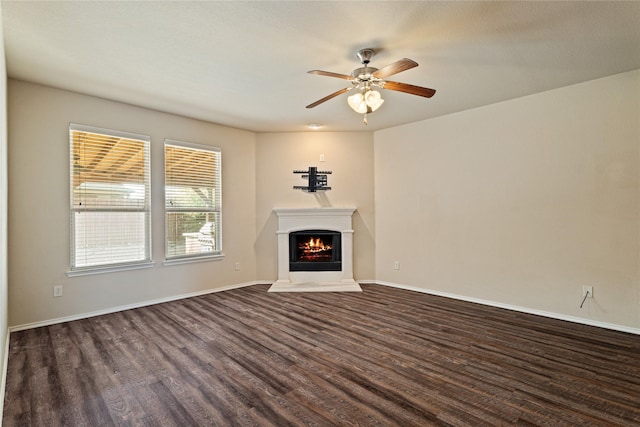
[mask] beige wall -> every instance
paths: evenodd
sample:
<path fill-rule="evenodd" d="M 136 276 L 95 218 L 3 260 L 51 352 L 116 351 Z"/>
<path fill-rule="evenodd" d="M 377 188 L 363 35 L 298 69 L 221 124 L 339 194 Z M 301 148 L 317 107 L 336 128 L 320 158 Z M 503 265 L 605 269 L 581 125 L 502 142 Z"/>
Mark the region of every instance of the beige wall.
<path fill-rule="evenodd" d="M 376 132 L 318 132 L 257 134 L 20 81 L 9 80 L 9 301 L 9 325 L 20 325 L 113 308 L 210 289 L 276 278 L 276 220 L 273 207 L 357 206 L 354 222 L 354 277 L 360 281 L 373 280 L 620 325 L 640 328 L 640 70 L 439 118 Z M 149 134 L 152 142 L 153 259 L 158 263 L 151 269 L 70 278 L 65 274 L 69 266 L 68 165 L 68 122 Z M 164 267 L 162 145 L 164 137 L 223 147 L 224 235 L 225 260 Z M 334 171 L 329 177 L 330 191 L 314 194 L 291 189 L 305 181 L 291 171 L 314 166 Z M 582 285 L 594 285 L 595 297 L 580 310 Z M 52 298 L 53 284 L 64 284 L 64 297 Z M 234 262 L 241 262 L 241 271 L 234 271 Z M 393 270 L 393 261 L 400 261 L 400 270 Z"/>
<path fill-rule="evenodd" d="M 375 133 L 376 279 L 385 282 L 415 287 L 629 327 L 640 328 L 640 185 L 640 70 L 630 72 Z M 595 298 L 580 309 L 583 285 L 593 286 Z M 393 270 L 393 261 L 400 261 L 400 270 Z"/>
<path fill-rule="evenodd" d="M 256 276 L 254 249 L 255 229 L 255 134 L 248 132 L 74 93 L 9 79 L 9 261 L 9 324 L 14 326 L 101 310 L 253 281 Z M 68 127 L 70 122 L 151 135 L 152 223 L 152 251 L 155 268 L 70 278 L 65 275 L 69 267 L 69 156 Z M 223 260 L 168 266 L 164 266 L 163 167 L 163 138 L 169 138 L 221 147 L 223 159 L 223 250 L 226 256 Z M 63 284 L 64 297 L 52 298 L 54 284 Z M 241 271 L 234 271 L 234 262 L 241 262 Z"/>
<path fill-rule="evenodd" d="M 276 237 L 277 219 L 272 209 L 276 207 L 357 207 L 353 217 L 354 239 L 354 276 L 356 280 L 370 280 L 374 278 L 374 231 L 373 190 L 373 136 L 371 132 L 307 132 L 303 133 L 266 133 L 257 135 L 256 156 L 256 188 L 257 236 L 256 247 L 258 267 L 258 279 L 274 281 L 277 277 Z M 298 175 L 293 174 L 293 170 L 305 170 L 310 166 L 316 166 L 321 170 L 329 170 L 333 172 L 328 177 L 328 184 L 332 189 L 324 192 L 310 193 L 292 189 L 293 185 L 305 185 L 305 181 Z M 321 153 L 326 157 L 324 162 L 319 161 Z"/>

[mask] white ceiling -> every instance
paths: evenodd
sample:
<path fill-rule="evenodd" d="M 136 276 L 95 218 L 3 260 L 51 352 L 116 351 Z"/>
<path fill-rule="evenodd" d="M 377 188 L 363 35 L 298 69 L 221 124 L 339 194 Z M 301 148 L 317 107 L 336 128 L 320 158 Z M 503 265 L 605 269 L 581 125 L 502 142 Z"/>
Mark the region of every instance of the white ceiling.
<path fill-rule="evenodd" d="M 131 2 L 127 1 L 67 2 L 1 1 L 8 76 L 16 78 L 253 131 L 305 131 L 308 123 L 321 123 L 326 131 L 372 131 L 443 115 L 622 72 L 640 68 L 640 2 L 528 2 L 278 1 Z M 383 89 L 384 105 L 369 117 L 369 126 L 362 125 L 362 117 L 348 108 L 344 94 L 309 110 L 304 106 L 351 84 L 344 80 L 306 73 L 315 69 L 347 74 L 361 65 L 354 53 L 367 46 L 380 51 L 370 64 L 378 68 L 405 57 L 416 60 L 421 66 L 393 76 L 392 80 L 437 89 L 436 95 L 430 99 Z"/>

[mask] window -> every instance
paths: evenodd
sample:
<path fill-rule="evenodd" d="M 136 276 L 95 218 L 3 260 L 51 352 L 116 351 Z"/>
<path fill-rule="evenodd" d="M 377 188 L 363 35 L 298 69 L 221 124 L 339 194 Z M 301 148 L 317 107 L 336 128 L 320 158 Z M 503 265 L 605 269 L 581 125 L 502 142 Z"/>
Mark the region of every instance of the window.
<path fill-rule="evenodd" d="M 165 144 L 165 169 L 166 255 L 167 259 L 192 259 L 204 257 L 218 257 L 222 255 L 221 240 L 221 153 L 219 148 L 205 146 L 166 139 Z"/>
<path fill-rule="evenodd" d="M 150 174 L 149 169 L 150 137 L 80 125 L 70 124 L 70 152 L 71 234 L 71 273 L 76 272 L 137 266 L 151 262 L 150 237 Z"/>

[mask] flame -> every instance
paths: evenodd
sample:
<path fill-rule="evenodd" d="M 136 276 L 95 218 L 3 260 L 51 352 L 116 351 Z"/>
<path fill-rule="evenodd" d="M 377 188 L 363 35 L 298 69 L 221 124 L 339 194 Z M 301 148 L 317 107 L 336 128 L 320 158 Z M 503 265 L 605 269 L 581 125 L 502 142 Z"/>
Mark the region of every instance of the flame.
<path fill-rule="evenodd" d="M 327 250 L 331 249 L 331 245 L 325 245 L 321 238 L 320 237 L 316 238 L 311 237 L 308 242 L 305 243 L 304 247 L 308 249 L 309 250 Z"/>
<path fill-rule="evenodd" d="M 299 252 L 298 259 L 300 261 L 306 261 L 310 262 L 319 261 L 327 261 L 331 260 L 332 252 L 333 249 L 331 244 L 325 244 L 322 239 L 322 237 L 317 237 L 311 236 L 306 240 L 300 241 L 298 247 Z"/>

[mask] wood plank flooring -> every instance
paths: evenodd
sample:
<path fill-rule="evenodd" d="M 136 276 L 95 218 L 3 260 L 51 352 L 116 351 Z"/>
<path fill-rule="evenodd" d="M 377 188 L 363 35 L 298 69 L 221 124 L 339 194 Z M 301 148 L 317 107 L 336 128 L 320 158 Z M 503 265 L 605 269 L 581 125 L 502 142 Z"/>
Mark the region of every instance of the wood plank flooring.
<path fill-rule="evenodd" d="M 15 333 L 11 334 L 3 426 L 417 426 L 440 425 L 469 426 L 525 425 L 556 426 L 640 426 L 640 337 L 632 335 L 377 285 L 363 285 L 363 293 L 267 293 L 268 286 L 259 285 Z"/>

